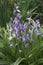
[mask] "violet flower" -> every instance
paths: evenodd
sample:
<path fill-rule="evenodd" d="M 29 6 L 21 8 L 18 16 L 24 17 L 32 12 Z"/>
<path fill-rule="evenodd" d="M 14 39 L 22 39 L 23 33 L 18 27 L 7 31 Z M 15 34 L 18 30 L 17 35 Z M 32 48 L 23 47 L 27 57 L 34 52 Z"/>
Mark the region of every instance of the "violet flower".
<path fill-rule="evenodd" d="M 27 39 L 30 40 L 30 33 L 27 33 L 29 34 L 25 34 L 27 35 Z"/>
<path fill-rule="evenodd" d="M 25 48 L 28 48 L 29 44 L 27 42 L 25 45 Z"/>
<path fill-rule="evenodd" d="M 21 39 L 22 38 L 19 34 L 18 37 L 18 39 Z"/>
<path fill-rule="evenodd" d="M 22 24 L 20 24 L 20 30 L 23 31 L 25 30 L 26 26 Z"/>
<path fill-rule="evenodd" d="M 36 29 L 38 28 L 34 29 L 34 31 L 36 35 L 40 35 L 40 33 L 38 29 Z"/>
<path fill-rule="evenodd" d="M 17 6 L 17 3 L 14 3 L 14 6 Z"/>
<path fill-rule="evenodd" d="M 27 29 L 27 25 L 25 23 L 24 25 L 24 29 Z"/>
<path fill-rule="evenodd" d="M 32 19 L 30 18 L 26 18 L 26 21 L 30 21 Z"/>
<path fill-rule="evenodd" d="M 14 4 L 15 9 L 18 5 L 17 3 L 14 3 Z"/>
<path fill-rule="evenodd" d="M 14 30 L 16 34 L 18 34 L 18 30 L 17 27 L 14 27 Z"/>
<path fill-rule="evenodd" d="M 14 10 L 13 13 L 13 15 L 16 15 L 17 14 L 17 10 Z"/>
<path fill-rule="evenodd" d="M 34 26 L 32 25 L 30 25 L 30 29 L 34 29 Z"/>
<path fill-rule="evenodd" d="M 19 13 L 18 12 L 17 17 L 19 20 L 22 18 L 22 15 Z"/>
<path fill-rule="evenodd" d="M 22 38 L 23 43 L 26 39 L 26 35 L 23 35 Z"/>
<path fill-rule="evenodd" d="M 17 24 L 19 21 L 16 16 L 13 21 L 13 23 Z"/>
<path fill-rule="evenodd" d="M 19 20 L 15 17 L 13 21 L 13 23 L 17 26 L 19 26 Z"/>

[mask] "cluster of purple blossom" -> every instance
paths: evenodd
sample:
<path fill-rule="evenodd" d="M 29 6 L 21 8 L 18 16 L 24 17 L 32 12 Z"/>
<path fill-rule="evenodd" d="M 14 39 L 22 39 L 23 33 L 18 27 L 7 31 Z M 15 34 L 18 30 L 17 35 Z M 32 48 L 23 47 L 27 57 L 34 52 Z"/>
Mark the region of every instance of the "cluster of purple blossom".
<path fill-rule="evenodd" d="M 11 16 L 10 21 L 11 21 L 10 24 L 10 31 L 12 36 L 14 34 L 18 40 L 19 39 L 23 41 L 23 42 L 27 40 L 30 41 L 31 39 L 31 33 L 33 30 L 33 33 L 37 34 L 35 35 L 40 35 L 40 30 L 39 32 L 40 25 L 39 20 L 36 20 L 36 22 L 32 19 L 29 17 L 30 18 L 27 17 L 24 22 L 24 24 L 20 23 L 20 21 L 22 18 L 21 11 L 20 11 L 18 6 L 15 2 L 14 4 L 15 10 L 13 11 L 14 17 L 15 15 L 14 20 Z M 26 46 L 25 47 L 27 48 L 28 47 L 28 43 L 24 45 Z M 21 50 L 18 51 L 21 52 Z M 32 36 L 32 38 L 33 38 L 33 37 Z"/>

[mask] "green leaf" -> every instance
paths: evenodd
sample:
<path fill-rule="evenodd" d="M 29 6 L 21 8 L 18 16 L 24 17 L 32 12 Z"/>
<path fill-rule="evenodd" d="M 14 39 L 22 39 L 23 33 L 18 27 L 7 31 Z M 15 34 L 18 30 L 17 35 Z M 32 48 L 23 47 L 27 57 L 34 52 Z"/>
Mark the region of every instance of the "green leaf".
<path fill-rule="evenodd" d="M 0 60 L 0 65 L 5 65 L 6 63 L 6 65 L 10 63 L 10 62 L 2 60 Z"/>
<path fill-rule="evenodd" d="M 21 61 L 26 59 L 27 58 L 23 58 L 19 57 L 15 62 L 10 65 L 18 65 L 22 62 Z"/>
<path fill-rule="evenodd" d="M 38 63 L 43 63 L 43 58 L 40 58 L 38 61 Z"/>
<path fill-rule="evenodd" d="M 3 47 L 3 43 L 4 43 L 2 39 L 0 39 L 0 47 Z"/>

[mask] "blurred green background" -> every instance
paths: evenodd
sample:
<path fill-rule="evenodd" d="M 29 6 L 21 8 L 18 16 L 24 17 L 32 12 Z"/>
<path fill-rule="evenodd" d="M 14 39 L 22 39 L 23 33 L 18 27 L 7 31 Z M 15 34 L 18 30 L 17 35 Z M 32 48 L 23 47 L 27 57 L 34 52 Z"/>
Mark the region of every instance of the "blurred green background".
<path fill-rule="evenodd" d="M 43 0 L 0 0 L 0 26 L 6 27 L 6 23 L 9 22 L 11 16 L 12 18 L 13 16 L 14 4 L 14 2 L 17 2 L 19 5 L 19 7 L 23 16 L 23 19 L 25 19 L 26 15 L 26 13 L 28 10 L 31 11 L 33 10 L 32 14 L 31 12 L 32 17 L 34 20 L 39 19 L 40 19 L 41 24 L 43 24 Z M 36 9 L 36 7 L 37 7 L 37 8 Z M 37 14 L 36 15 L 36 13 L 37 13 Z"/>

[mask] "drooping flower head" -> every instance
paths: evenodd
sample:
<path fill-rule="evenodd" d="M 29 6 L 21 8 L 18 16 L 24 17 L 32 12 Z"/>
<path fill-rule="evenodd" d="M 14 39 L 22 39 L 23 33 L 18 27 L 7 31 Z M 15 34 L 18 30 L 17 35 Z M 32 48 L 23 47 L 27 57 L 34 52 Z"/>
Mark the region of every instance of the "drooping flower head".
<path fill-rule="evenodd" d="M 20 40 L 21 39 L 24 43 L 26 40 L 30 41 L 31 40 L 30 36 L 31 38 L 31 33 L 29 33 L 31 30 L 32 34 L 33 32 L 37 35 L 40 35 L 39 28 L 38 30 L 39 24 L 40 24 L 38 20 L 36 20 L 36 22 L 32 19 L 30 17 L 26 17 L 25 21 L 27 22 L 22 23 L 24 24 L 20 23 L 22 17 L 21 12 L 18 7 L 18 4 L 16 3 L 14 3 L 15 10 L 13 12 L 14 15 L 16 15 L 13 20 L 12 17 L 10 20 L 14 22 L 12 22 L 13 24 L 12 25 L 13 29 L 12 27 L 10 31 L 14 31 L 14 33 L 16 36 L 16 38 Z M 30 15 L 30 12 L 29 11 L 26 13 Z M 22 32 L 22 33 L 21 34 L 21 32 Z M 13 34 L 13 33 L 12 32 L 12 34 Z"/>

